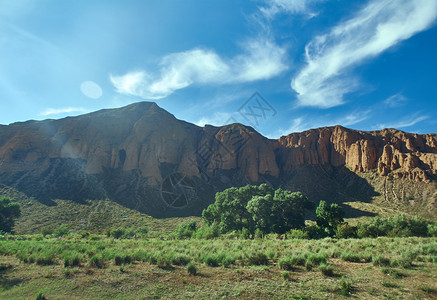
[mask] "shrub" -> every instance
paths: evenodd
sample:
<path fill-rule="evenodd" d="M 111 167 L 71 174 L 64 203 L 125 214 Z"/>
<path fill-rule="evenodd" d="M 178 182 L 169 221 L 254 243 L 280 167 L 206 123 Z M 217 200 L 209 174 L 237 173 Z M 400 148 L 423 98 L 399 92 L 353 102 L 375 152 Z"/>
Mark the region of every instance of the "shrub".
<path fill-rule="evenodd" d="M 352 292 L 352 283 L 351 281 L 346 279 L 342 277 L 340 281 L 340 288 L 339 293 L 344 296 L 350 296 Z"/>
<path fill-rule="evenodd" d="M 181 265 L 179 266 L 186 265 L 190 262 L 190 258 L 187 256 L 183 254 L 178 254 L 180 255 L 176 255 L 172 260 L 172 263 L 175 265 Z"/>
<path fill-rule="evenodd" d="M 190 263 L 187 266 L 187 273 L 190 275 L 195 276 L 197 273 L 197 267 L 194 265 L 196 264 Z"/>
<path fill-rule="evenodd" d="M 38 257 L 36 260 L 36 264 L 39 265 L 53 265 L 55 263 L 53 255 L 45 255 L 41 257 Z"/>
<path fill-rule="evenodd" d="M 361 256 L 359 254 L 355 253 L 346 252 L 342 252 L 340 256 L 340 260 L 341 259 L 345 261 L 354 262 L 360 262 L 361 260 Z"/>
<path fill-rule="evenodd" d="M 45 236 L 49 235 L 53 234 L 54 230 L 52 227 L 45 226 L 47 227 L 43 227 L 41 230 L 41 235 L 42 233 L 43 237 L 47 237 Z"/>
<path fill-rule="evenodd" d="M 204 262 L 209 266 L 214 267 L 218 267 L 219 265 L 219 261 L 217 257 L 212 255 L 208 255 L 205 259 Z"/>
<path fill-rule="evenodd" d="M 379 255 L 377 255 L 372 257 L 372 261 L 373 265 L 378 266 L 390 266 L 391 262 L 390 259 Z"/>
<path fill-rule="evenodd" d="M 96 268 L 104 268 L 105 264 L 103 259 L 102 257 L 97 255 L 93 255 L 90 259 L 89 261 L 89 265 Z"/>
<path fill-rule="evenodd" d="M 57 237 L 63 237 L 69 234 L 70 230 L 69 226 L 66 224 L 62 224 L 54 231 L 54 235 Z"/>
<path fill-rule="evenodd" d="M 307 258 L 306 260 L 306 264 L 308 264 L 312 266 L 319 265 L 323 263 L 326 263 L 327 255 L 322 253 L 318 253 L 318 254 L 311 253 Z"/>
<path fill-rule="evenodd" d="M 291 280 L 291 273 L 287 271 L 285 271 L 281 273 L 281 277 L 285 280 L 287 281 Z"/>
<path fill-rule="evenodd" d="M 139 237 L 146 237 L 148 233 L 148 229 L 147 226 L 143 226 L 139 227 L 136 231 L 136 235 Z"/>
<path fill-rule="evenodd" d="M 428 236 L 437 237 L 437 224 L 428 224 L 427 227 L 427 232 Z"/>
<path fill-rule="evenodd" d="M 130 255 L 128 254 L 122 255 L 124 256 L 118 255 L 114 256 L 114 264 L 119 266 L 121 265 L 128 264 L 132 263 L 133 259 L 134 258 Z"/>
<path fill-rule="evenodd" d="M 264 235 L 263 231 L 258 228 L 255 230 L 254 237 L 258 239 L 262 239 L 264 236 Z"/>
<path fill-rule="evenodd" d="M 287 234 L 289 238 L 302 239 L 308 239 L 309 237 L 309 233 L 306 231 L 299 229 L 291 229 Z"/>
<path fill-rule="evenodd" d="M 85 231 L 82 231 L 80 234 L 81 238 L 85 238 L 89 237 L 90 233 L 89 235 L 89 232 Z"/>
<path fill-rule="evenodd" d="M 341 223 L 343 224 L 338 224 L 336 229 L 335 232 L 335 236 L 338 238 L 355 238 L 357 234 L 356 233 L 356 227 L 351 226 L 347 223 Z"/>
<path fill-rule="evenodd" d="M 184 222 L 178 225 L 174 231 L 174 236 L 178 239 L 182 239 L 191 238 L 194 234 L 196 230 L 197 226 L 197 225 L 196 221 L 192 220 L 189 222 Z"/>
<path fill-rule="evenodd" d="M 162 256 L 158 257 L 158 258 L 156 263 L 159 268 L 164 269 L 171 269 L 172 267 L 171 263 L 170 262 L 166 257 Z"/>
<path fill-rule="evenodd" d="M 293 265 L 292 260 L 288 257 L 283 257 L 279 260 L 278 264 L 281 269 L 287 270 L 291 270 L 293 269 Z"/>
<path fill-rule="evenodd" d="M 239 231 L 239 237 L 242 239 L 249 239 L 251 234 L 250 235 L 250 230 L 248 228 L 244 227 L 243 227 L 241 231 Z"/>
<path fill-rule="evenodd" d="M 270 263 L 266 254 L 259 252 L 255 252 L 257 253 L 253 253 L 247 256 L 246 260 L 249 266 L 250 265 L 267 265 Z"/>
<path fill-rule="evenodd" d="M 114 264 L 119 266 L 123 264 L 123 258 L 121 256 L 117 255 L 114 257 Z"/>
<path fill-rule="evenodd" d="M 311 240 L 312 239 L 320 239 L 328 236 L 328 233 L 322 228 L 317 225 L 313 225 L 305 227 L 305 231 Z"/>
<path fill-rule="evenodd" d="M 320 263 L 319 269 L 324 276 L 333 276 L 333 266 L 328 264 L 322 263 L 321 265 Z"/>
<path fill-rule="evenodd" d="M 48 299 L 44 296 L 42 292 L 39 292 L 36 297 L 35 299 L 38 300 L 45 300 Z"/>
<path fill-rule="evenodd" d="M 77 255 L 72 255 L 74 256 L 66 257 L 64 259 L 64 267 L 77 266 L 79 266 L 81 261 L 80 257 Z"/>
<path fill-rule="evenodd" d="M 122 238 L 125 234 L 126 233 L 126 229 L 122 227 L 119 227 L 115 229 L 109 231 L 109 237 L 114 237 L 112 238 L 118 239 Z"/>

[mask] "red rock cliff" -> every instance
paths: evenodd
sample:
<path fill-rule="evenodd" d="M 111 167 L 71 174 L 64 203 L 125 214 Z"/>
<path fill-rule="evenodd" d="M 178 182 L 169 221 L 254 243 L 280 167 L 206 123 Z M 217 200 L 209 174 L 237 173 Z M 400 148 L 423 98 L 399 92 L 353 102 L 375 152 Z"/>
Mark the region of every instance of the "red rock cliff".
<path fill-rule="evenodd" d="M 307 164 L 311 165 L 322 164 L 330 164 L 334 166 L 347 165 L 353 172 L 361 172 L 376 169 L 380 175 L 384 176 L 391 172 L 393 176 L 399 178 L 406 177 L 412 180 L 429 182 L 429 177 L 437 174 L 437 139 L 435 134 L 413 134 L 394 129 L 387 129 L 367 132 L 348 129 L 340 126 L 334 126 L 310 130 L 281 137 L 279 141 L 281 156 L 281 165 L 284 170 L 290 169 L 297 165 Z"/>

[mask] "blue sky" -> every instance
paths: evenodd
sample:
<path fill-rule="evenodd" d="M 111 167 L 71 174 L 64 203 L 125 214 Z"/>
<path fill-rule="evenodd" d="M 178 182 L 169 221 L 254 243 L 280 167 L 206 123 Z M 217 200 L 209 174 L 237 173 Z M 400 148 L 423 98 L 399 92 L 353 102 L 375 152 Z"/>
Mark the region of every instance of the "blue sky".
<path fill-rule="evenodd" d="M 153 101 L 179 118 L 201 126 L 205 124 L 222 125 L 232 122 L 240 122 L 254 127 L 261 133 L 272 138 L 298 131 L 337 124 L 360 130 L 375 130 L 387 127 L 420 133 L 437 132 L 437 54 L 437 0 L 388 0 L 366 1 L 321 0 L 191 1 L 160 1 L 18 0 L 0 0 L 0 104 L 0 125 L 32 119 L 38 120 L 76 115 L 104 108 L 113 108 L 144 100 Z"/>

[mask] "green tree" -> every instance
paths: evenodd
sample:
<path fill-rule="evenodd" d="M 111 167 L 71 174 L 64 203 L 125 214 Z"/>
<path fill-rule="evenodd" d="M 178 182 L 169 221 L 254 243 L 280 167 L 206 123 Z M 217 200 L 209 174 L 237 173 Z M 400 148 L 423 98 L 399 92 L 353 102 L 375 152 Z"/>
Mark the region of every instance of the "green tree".
<path fill-rule="evenodd" d="M 268 194 L 273 194 L 273 189 L 264 184 L 260 185 L 261 186 L 249 185 L 240 188 L 232 187 L 220 192 L 216 193 L 215 198 L 215 202 L 207 207 L 202 213 L 202 217 L 207 224 L 210 225 L 216 221 L 219 225 L 220 229 L 222 233 L 228 232 L 234 230 L 240 230 L 246 228 L 253 232 L 255 228 L 255 223 L 252 217 L 251 213 L 249 213 L 246 207 L 249 201 L 255 196 L 264 196 Z"/>
<path fill-rule="evenodd" d="M 317 225 L 321 228 L 327 230 L 330 235 L 334 235 L 334 231 L 338 225 L 344 222 L 344 211 L 338 204 L 334 204 L 328 205 L 325 201 L 321 200 L 316 210 L 316 219 Z"/>
<path fill-rule="evenodd" d="M 300 193 L 293 193 L 289 191 L 280 189 L 275 190 L 265 184 L 258 186 L 250 185 L 240 188 L 230 188 L 222 192 L 217 193 L 215 197 L 216 201 L 203 211 L 202 217 L 207 224 L 211 224 L 215 222 L 219 225 L 221 233 L 225 233 L 234 230 L 246 230 L 253 234 L 257 229 L 265 233 L 271 232 L 280 233 L 284 233 L 293 228 L 300 228 L 304 226 L 305 219 L 304 216 L 305 210 L 313 208 L 313 203 Z"/>
<path fill-rule="evenodd" d="M 268 194 L 264 196 L 254 196 L 248 203 L 246 207 L 248 212 L 252 215 L 252 218 L 254 222 L 255 227 L 265 233 L 270 231 L 274 221 L 274 213 L 272 209 L 274 200 L 272 194 Z"/>
<path fill-rule="evenodd" d="M 302 193 L 298 192 L 291 192 L 280 188 L 275 191 L 273 204 L 272 208 L 273 216 L 273 222 L 272 227 L 270 231 L 277 233 L 284 233 L 288 231 L 293 228 L 301 228 L 305 226 L 305 211 L 307 210 L 314 209 L 314 203 L 310 202 Z"/>
<path fill-rule="evenodd" d="M 15 219 L 19 217 L 21 214 L 20 204 L 15 202 L 11 202 L 10 198 L 5 197 L 1 197 L 0 200 L 0 231 L 9 232 L 11 232 L 13 227 L 15 223 Z"/>

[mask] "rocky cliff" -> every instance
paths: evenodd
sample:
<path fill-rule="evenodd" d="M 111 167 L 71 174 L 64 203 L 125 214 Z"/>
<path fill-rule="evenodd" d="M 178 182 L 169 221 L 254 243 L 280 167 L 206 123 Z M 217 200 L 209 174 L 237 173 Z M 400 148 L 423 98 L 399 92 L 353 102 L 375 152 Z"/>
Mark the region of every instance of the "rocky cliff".
<path fill-rule="evenodd" d="M 349 129 L 339 126 L 309 130 L 301 133 L 293 133 L 279 139 L 282 155 L 281 165 L 287 170 L 297 165 L 306 165 L 329 164 L 333 166 L 340 166 L 345 165 L 355 172 L 364 172 L 376 169 L 381 176 L 385 176 L 390 173 L 397 178 L 407 178 L 411 180 L 428 182 L 435 177 L 437 169 L 437 139 L 435 134 L 412 134 L 393 129 L 386 129 L 379 131 L 364 132 Z"/>
<path fill-rule="evenodd" d="M 31 121 L 0 126 L 0 183 L 12 187 L 49 205 L 53 204 L 52 199 L 65 199 L 79 202 L 89 199 L 111 199 L 123 205 L 157 216 L 197 214 L 213 200 L 213 193 L 233 185 L 267 182 L 272 185 L 302 191 L 315 201 L 328 198 L 334 201 L 343 201 L 356 197 L 369 201 L 372 197 L 387 193 L 359 175 L 376 172 L 382 180 L 388 177 L 428 185 L 435 179 L 437 170 L 437 137 L 432 134 L 420 135 L 407 133 L 393 129 L 369 132 L 356 131 L 339 126 L 315 129 L 282 137 L 278 140 L 267 139 L 251 128 L 237 123 L 220 127 L 209 126 L 201 127 L 179 120 L 153 103 L 141 102 L 117 109 L 104 110 L 80 116 L 57 120 Z"/>

